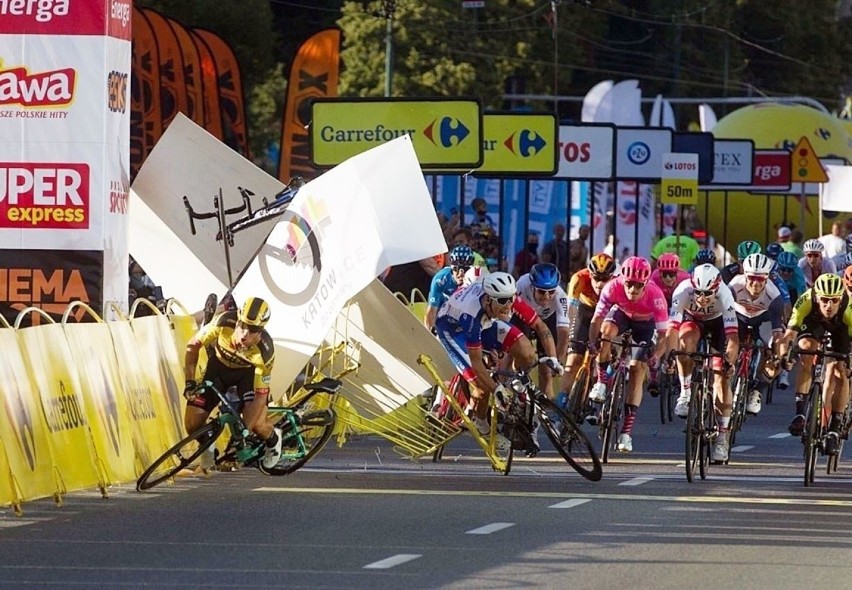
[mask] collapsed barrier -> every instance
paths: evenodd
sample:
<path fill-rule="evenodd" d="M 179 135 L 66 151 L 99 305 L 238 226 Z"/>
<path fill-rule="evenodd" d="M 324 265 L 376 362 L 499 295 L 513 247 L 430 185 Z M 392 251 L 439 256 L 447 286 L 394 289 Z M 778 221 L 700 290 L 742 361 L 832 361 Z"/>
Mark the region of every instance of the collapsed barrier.
<path fill-rule="evenodd" d="M 164 313 L 142 298 L 132 305 L 129 317 L 114 309 L 117 320 L 106 321 L 82 301 L 71 304 L 58 324 L 36 307 L 22 310 L 12 327 L 0 316 L 0 392 L 5 400 L 0 406 L 0 501 L 21 515 L 23 502 L 51 496 L 59 506 L 66 492 L 97 487 L 105 498 L 111 485 L 135 480 L 144 469 L 183 436 L 183 349 L 197 329 L 196 319 L 174 301 L 169 302 Z M 321 346 L 296 381 L 284 394 L 283 404 L 300 389 L 303 382 L 333 377 L 344 381 L 340 396 L 317 396 L 312 403 L 335 409 L 339 419 L 334 433 L 340 446 L 352 435 L 377 435 L 391 442 L 397 452 L 412 459 L 428 455 L 459 433 L 458 426 L 430 418 L 428 404 L 439 387 L 417 360 L 423 353 L 434 359 L 439 374 L 450 376 L 454 371 L 440 345 L 421 324 L 378 280 L 347 303 Z M 36 325 L 20 327 L 30 313 L 40 316 Z M 151 314 L 135 317 L 140 306 L 149 306 Z M 87 315 L 93 321 L 77 324 L 74 318 Z M 199 365 L 207 363 L 204 350 Z"/>

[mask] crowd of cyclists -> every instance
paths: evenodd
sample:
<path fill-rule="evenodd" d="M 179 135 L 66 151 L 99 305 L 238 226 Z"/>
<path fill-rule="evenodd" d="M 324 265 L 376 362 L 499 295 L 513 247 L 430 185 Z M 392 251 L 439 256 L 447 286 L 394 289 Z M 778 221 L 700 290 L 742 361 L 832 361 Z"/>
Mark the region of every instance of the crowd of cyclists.
<path fill-rule="evenodd" d="M 449 265 L 433 278 L 424 323 L 442 343 L 455 367 L 469 385 L 471 401 L 467 411 L 480 433 L 488 430 L 486 409 L 490 394 L 500 399 L 508 393 L 490 375 L 487 360 L 502 356 L 524 369 L 538 363 L 540 386 L 556 402 L 566 407 L 577 372 L 588 352 L 596 361 L 595 379 L 586 396 L 587 420 L 594 423 L 610 386 L 615 346 L 632 345 L 622 422 L 615 449 L 627 453 L 634 449 L 633 430 L 644 394 L 659 395 L 659 372 L 676 375 L 681 386 L 674 412 L 680 419 L 688 416 L 694 362 L 685 353 L 694 353 L 702 342 L 719 355 L 713 363 L 717 432 L 711 460 L 718 463 L 728 461 L 733 399 L 731 380 L 741 345 L 760 347 L 762 364 L 750 384 L 744 411 L 751 415 L 759 415 L 770 382 L 780 389 L 788 389 L 793 359 L 787 355 L 793 345 L 799 350 L 818 350 L 823 346 L 848 357 L 852 332 L 852 234 L 845 239 L 845 251 L 829 258 L 820 239 L 805 240 L 801 257 L 777 241 L 764 246 L 748 239 L 736 247 L 736 262 L 720 267 L 712 249 L 700 249 L 686 269 L 677 251 L 661 253 L 657 258 L 628 257 L 619 264 L 605 252 L 592 255 L 586 267 L 564 280 L 553 263 L 538 263 L 516 281 L 511 274 L 474 266 L 474 254 L 468 246 L 455 246 L 448 255 Z M 849 394 L 848 361 L 833 358 L 826 366 L 825 405 L 831 412 L 823 450 L 828 456 L 837 452 Z M 788 432 L 797 437 L 803 433 L 814 356 L 800 356 L 794 382 L 795 408 Z M 619 341 L 628 332 L 633 342 Z"/>

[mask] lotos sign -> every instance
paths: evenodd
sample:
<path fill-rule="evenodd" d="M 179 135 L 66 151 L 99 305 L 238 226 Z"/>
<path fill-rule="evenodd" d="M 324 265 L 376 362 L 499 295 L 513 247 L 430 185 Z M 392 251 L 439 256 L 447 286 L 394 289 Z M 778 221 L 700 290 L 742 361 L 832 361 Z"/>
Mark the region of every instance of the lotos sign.
<path fill-rule="evenodd" d="M 559 130 L 559 162 L 556 177 L 583 180 L 611 180 L 614 175 L 615 126 L 608 124 L 586 124 L 582 125 L 560 125 Z"/>
<path fill-rule="evenodd" d="M 0 163 L 0 228 L 36 228 L 85 229 L 89 227 L 89 212 L 90 192 L 89 169 L 88 164 L 42 163 Z"/>

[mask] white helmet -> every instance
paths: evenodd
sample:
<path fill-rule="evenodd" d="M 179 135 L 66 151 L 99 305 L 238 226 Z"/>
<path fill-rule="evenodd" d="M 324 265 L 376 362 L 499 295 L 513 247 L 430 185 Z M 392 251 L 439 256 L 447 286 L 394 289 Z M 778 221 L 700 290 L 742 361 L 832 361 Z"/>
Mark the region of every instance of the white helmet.
<path fill-rule="evenodd" d="M 513 297 L 516 293 L 516 283 L 514 278 L 510 273 L 499 271 L 490 274 L 485 277 L 482 282 L 484 292 L 489 296 L 493 298 L 506 298 Z"/>
<path fill-rule="evenodd" d="M 816 239 L 810 239 L 805 241 L 803 245 L 803 251 L 807 253 L 810 252 L 815 252 L 824 253 L 825 247 L 823 243 Z"/>
<path fill-rule="evenodd" d="M 489 273 L 488 268 L 477 266 L 471 266 L 465 273 L 462 284 L 465 287 L 475 283 L 481 282 Z"/>
<path fill-rule="evenodd" d="M 743 269 L 745 274 L 762 275 L 769 275 L 773 265 L 773 261 L 762 253 L 756 253 L 747 256 L 743 262 Z"/>
<path fill-rule="evenodd" d="M 721 282 L 721 275 L 719 270 L 712 264 L 703 264 L 698 266 L 693 270 L 691 278 L 691 283 L 694 289 L 703 291 L 710 290 L 716 292 Z"/>

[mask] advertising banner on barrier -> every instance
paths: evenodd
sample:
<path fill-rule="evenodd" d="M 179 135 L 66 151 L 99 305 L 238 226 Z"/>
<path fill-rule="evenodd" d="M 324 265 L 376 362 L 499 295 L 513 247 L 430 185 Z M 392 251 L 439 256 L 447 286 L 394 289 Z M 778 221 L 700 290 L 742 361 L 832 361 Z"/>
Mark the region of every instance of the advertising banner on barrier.
<path fill-rule="evenodd" d="M 160 416 L 169 418 L 168 423 L 164 428 L 168 436 L 174 436 L 176 440 L 185 436 L 183 422 L 185 401 L 182 395 L 184 382 L 182 357 L 178 359 L 169 321 L 166 317 L 159 315 L 136 318 L 131 321 L 135 343 L 135 350 L 140 359 L 143 372 L 147 375 L 153 400 L 160 410 Z"/>
<path fill-rule="evenodd" d="M 8 462 L 22 497 L 27 500 L 51 496 L 59 489 L 54 475 L 49 438 L 50 434 L 45 423 L 36 387 L 31 382 L 16 331 L 12 329 L 0 329 L 0 349 L 4 350 L 0 358 L 0 392 L 3 402 L 0 406 L 0 437 L 3 441 Z"/>
<path fill-rule="evenodd" d="M 102 253 L 97 251 L 77 251 L 0 249 L 0 312 L 10 324 L 14 322 L 19 312 L 30 305 L 40 308 L 58 321 L 70 302 L 80 300 L 97 309 L 103 299 L 100 288 L 103 264 Z M 41 316 L 30 313 L 21 325 L 25 326 L 42 321 Z M 81 319 L 85 312 L 78 308 L 77 319 Z"/>
<path fill-rule="evenodd" d="M 129 109 L 125 108 L 129 97 L 131 6 L 130 0 L 76 0 L 72 2 L 0 2 L 0 137 L 0 249 L 108 251 L 109 271 L 98 273 L 99 282 L 91 286 L 121 304 L 127 300 L 126 229 L 122 218 L 110 211 L 111 193 L 125 193 L 129 182 Z"/>
<path fill-rule="evenodd" d="M 65 335 L 68 341 L 80 380 L 81 392 L 97 455 L 101 459 L 110 483 L 133 480 L 136 476 L 135 458 L 130 417 L 127 405 L 126 394 L 123 390 L 109 326 L 105 323 L 75 324 L 64 325 Z"/>
<path fill-rule="evenodd" d="M 119 376 L 122 388 L 126 396 L 126 406 L 129 412 L 134 446 L 140 465 L 147 466 L 180 438 L 174 436 L 171 414 L 157 403 L 151 389 L 147 366 L 142 363 L 136 351 L 135 335 L 129 322 L 115 321 L 108 323 L 118 363 L 121 368 Z"/>
<path fill-rule="evenodd" d="M 79 380 L 69 346 L 61 324 L 50 324 L 18 330 L 31 381 L 36 387 L 46 421 L 54 464 L 67 489 L 80 489 L 97 486 L 101 482 L 96 467 L 96 461 Z"/>

